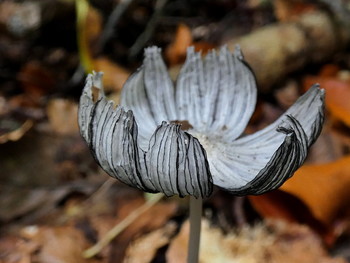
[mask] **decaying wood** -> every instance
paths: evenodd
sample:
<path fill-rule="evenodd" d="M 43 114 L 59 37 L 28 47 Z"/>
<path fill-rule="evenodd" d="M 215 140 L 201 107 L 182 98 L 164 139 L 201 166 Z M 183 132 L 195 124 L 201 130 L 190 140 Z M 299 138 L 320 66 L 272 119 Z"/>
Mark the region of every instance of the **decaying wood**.
<path fill-rule="evenodd" d="M 285 77 L 289 73 L 301 68 L 309 63 L 319 62 L 328 59 L 338 51 L 342 49 L 349 40 L 350 36 L 350 31 L 340 24 L 335 22 L 326 12 L 314 11 L 306 13 L 293 22 L 273 24 L 259 29 L 245 36 L 227 41 L 227 45 L 233 49 L 236 44 L 240 44 L 246 60 L 251 66 L 255 73 L 262 92 L 268 91 L 269 87 Z"/>

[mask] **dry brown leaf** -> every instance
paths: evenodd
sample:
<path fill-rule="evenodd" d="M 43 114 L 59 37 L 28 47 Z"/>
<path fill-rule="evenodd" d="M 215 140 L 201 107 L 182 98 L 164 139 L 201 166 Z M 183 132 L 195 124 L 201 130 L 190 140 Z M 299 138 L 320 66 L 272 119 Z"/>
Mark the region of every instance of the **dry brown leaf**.
<path fill-rule="evenodd" d="M 325 64 L 320 71 L 318 75 L 324 77 L 336 77 L 339 71 L 340 71 L 340 67 L 334 64 Z"/>
<path fill-rule="evenodd" d="M 170 244 L 168 249 L 166 253 L 166 258 L 168 263 L 175 263 L 186 262 L 187 258 L 187 253 L 189 234 L 189 221 L 186 221 L 182 226 L 180 231 L 179 233 L 173 240 Z M 201 236 L 202 234 L 201 241 L 201 245 L 204 233 L 204 225 L 202 222 Z M 214 245 L 217 242 L 213 242 Z"/>
<path fill-rule="evenodd" d="M 259 214 L 265 218 L 270 219 L 275 219 L 284 220 L 291 223 L 299 223 L 308 225 L 308 226 L 322 237 L 324 242 L 328 245 L 332 245 L 335 240 L 335 236 L 332 230 L 327 226 L 315 218 L 309 208 L 298 198 L 288 193 L 278 190 L 277 190 L 258 196 L 248 196 L 250 202 L 254 208 Z"/>
<path fill-rule="evenodd" d="M 164 226 L 171 216 L 173 216 L 177 210 L 177 204 L 174 202 L 168 202 L 164 203 L 159 203 L 152 207 L 147 211 L 115 238 L 110 246 L 102 250 L 101 254 L 105 257 L 111 257 L 120 262 L 124 259 L 125 253 L 126 250 L 132 240 L 139 236 Z M 143 197 L 139 195 L 125 196 L 125 195 L 117 198 L 114 202 L 117 208 L 117 217 L 113 218 L 104 216 L 92 217 L 91 220 L 92 227 L 97 231 L 99 237 L 103 236 L 113 227 L 121 221 L 128 215 L 143 204 L 145 202 Z"/>
<path fill-rule="evenodd" d="M 122 248 L 126 249 L 127 245 L 135 238 L 135 236 L 143 234 L 163 226 L 168 220 L 172 216 L 173 216 L 177 209 L 177 203 L 159 203 L 153 207 L 145 213 L 136 221 L 132 224 L 121 234 L 116 238 L 114 245 L 115 249 L 113 249 L 113 255 L 117 258 L 122 258 L 125 252 L 125 249 L 123 252 Z"/>
<path fill-rule="evenodd" d="M 201 234 L 200 263 L 219 263 L 223 262 L 246 263 L 282 263 L 308 263 L 312 262 L 333 263 L 345 263 L 344 259 L 332 259 L 326 253 L 319 238 L 305 226 L 303 226 L 276 221 L 270 221 L 268 225 L 263 224 L 245 227 L 235 233 L 230 233 L 225 236 L 220 229 L 214 227 L 210 227 L 208 222 L 204 220 Z M 170 245 L 166 255 L 168 263 L 179 263 L 186 262 L 187 247 L 189 226 L 188 221 L 183 225 L 178 235 Z"/>
<path fill-rule="evenodd" d="M 331 258 L 327 253 L 323 246 L 321 241 L 307 226 L 295 224 L 290 224 L 279 221 L 267 221 L 267 227 L 274 236 L 275 240 L 273 246 L 267 248 L 267 252 L 265 255 L 265 259 L 257 262 L 266 262 L 277 263 L 281 262 L 286 263 L 296 263 L 294 262 L 303 263 L 315 262 L 322 263 L 347 263 L 345 259 L 337 257 Z"/>
<path fill-rule="evenodd" d="M 20 83 L 27 96 L 31 97 L 35 100 L 39 100 L 41 96 L 46 95 L 53 90 L 55 82 L 54 73 L 52 72 L 38 61 L 28 61 L 22 68 L 18 74 L 17 77 Z"/>
<path fill-rule="evenodd" d="M 120 91 L 128 77 L 129 77 L 130 73 L 129 71 L 117 64 L 113 62 L 109 59 L 105 57 L 99 57 L 93 60 L 93 67 L 96 72 L 100 71 L 104 72 L 103 82 L 106 91 Z"/>
<path fill-rule="evenodd" d="M 72 195 L 74 193 L 78 193 L 85 196 L 90 194 L 95 190 L 96 186 L 88 182 L 81 182 L 74 184 L 69 184 L 61 186 L 57 186 L 53 189 L 49 189 L 48 187 L 25 188 L 18 186 L 12 186 L 0 185 L 0 223 L 8 223 L 19 218 L 23 221 L 31 223 L 37 222 L 41 219 L 49 217 L 50 213 L 54 214 L 59 203 L 67 197 Z M 61 217 L 65 216 L 64 214 L 60 214 Z"/>
<path fill-rule="evenodd" d="M 38 247 L 36 243 L 17 237 L 13 236 L 5 236 L 0 239 L 0 263 L 31 263 L 32 254 L 36 252 L 38 248 Z"/>
<path fill-rule="evenodd" d="M 208 53 L 208 51 L 215 49 L 217 46 L 214 45 L 210 43 L 202 41 L 197 41 L 199 42 L 194 42 L 193 45 L 195 49 L 195 51 L 200 52 L 201 52 L 203 56 L 204 55 Z"/>
<path fill-rule="evenodd" d="M 260 262 L 268 262 L 264 260 L 259 261 L 267 248 L 273 245 L 274 238 L 263 225 L 259 225 L 252 227 L 243 228 L 239 233 L 231 233 L 225 236 L 219 228 L 210 227 L 208 221 L 202 219 L 202 225 L 199 263 L 212 263 L 231 262 L 240 263 L 247 262 L 251 263 Z M 183 225 L 179 233 L 170 245 L 166 255 L 168 263 L 186 262 L 189 230 L 189 223 L 187 220 Z"/>
<path fill-rule="evenodd" d="M 339 78 L 335 77 L 310 76 L 309 76 L 304 79 L 304 86 L 307 90 L 311 85 L 315 83 L 319 83 L 322 88 L 326 90 L 325 103 L 326 101 L 326 107 L 332 115 L 335 118 L 342 121 L 350 128 L 350 80 L 343 80 Z"/>
<path fill-rule="evenodd" d="M 344 146 L 343 140 L 337 136 L 335 136 L 334 129 L 333 125 L 328 125 L 332 123 L 326 121 L 326 122 L 320 135 L 314 145 L 310 149 L 307 160 L 308 164 L 317 164 L 328 163 L 337 160 L 342 157 L 346 154 L 346 150 Z M 350 140 L 350 137 L 347 138 Z"/>
<path fill-rule="evenodd" d="M 191 45 L 193 41 L 192 36 L 191 29 L 185 24 L 182 23 L 178 25 L 174 40 L 173 41 L 170 45 L 166 48 L 165 53 L 166 58 L 170 65 L 170 66 L 175 65 L 181 63 L 185 60 L 186 55 L 187 47 Z"/>
<path fill-rule="evenodd" d="M 294 104 L 294 103 L 298 98 L 300 96 L 297 82 L 294 80 L 288 80 L 288 81 L 284 86 L 279 89 L 275 90 L 274 94 L 276 98 L 278 103 L 281 107 L 282 108 L 286 110 L 287 109 Z"/>
<path fill-rule="evenodd" d="M 152 262 L 158 249 L 168 244 L 171 237 L 174 233 L 176 229 L 175 223 L 170 223 L 165 226 L 141 237 L 132 242 L 126 251 L 126 255 L 124 261 L 126 263 L 147 263 Z"/>
<path fill-rule="evenodd" d="M 316 8 L 314 5 L 303 0 L 275 0 L 273 1 L 274 5 L 274 11 L 276 16 L 278 20 L 284 22 L 293 20 L 300 15 L 306 12 L 312 11 Z"/>
<path fill-rule="evenodd" d="M 294 195 L 303 201 L 309 208 L 315 217 L 324 223 L 329 224 L 340 215 L 343 210 L 349 208 L 350 194 L 350 156 L 346 156 L 336 161 L 324 164 L 314 165 L 305 165 L 300 168 L 291 179 L 286 182 L 281 188 L 284 191 Z"/>
<path fill-rule="evenodd" d="M 54 227 L 49 227 L 29 226 L 22 229 L 21 233 L 22 237 L 36 243 L 39 248 L 37 253 L 31 257 L 33 261 L 41 263 L 51 262 L 64 263 L 79 263 L 96 262 L 98 261 L 84 259 L 82 256 L 82 252 L 90 245 L 80 231 L 75 228 L 70 226 Z"/>
<path fill-rule="evenodd" d="M 78 104 L 73 101 L 68 100 L 64 99 L 53 99 L 48 102 L 47 108 L 47 114 L 49 122 L 53 131 L 59 134 L 66 135 L 73 134 L 77 134 L 79 130 L 77 118 L 78 114 Z"/>

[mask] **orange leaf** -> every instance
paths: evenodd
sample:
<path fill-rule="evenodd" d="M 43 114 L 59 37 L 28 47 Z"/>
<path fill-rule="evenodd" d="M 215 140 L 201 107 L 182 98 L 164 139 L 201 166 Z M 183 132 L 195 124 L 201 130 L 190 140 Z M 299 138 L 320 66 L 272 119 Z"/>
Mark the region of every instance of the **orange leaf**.
<path fill-rule="evenodd" d="M 281 188 L 285 192 L 292 194 L 302 200 L 310 209 L 315 217 L 324 223 L 329 224 L 335 220 L 339 216 L 343 209 L 349 205 L 350 197 L 350 193 L 349 189 L 350 185 L 350 156 L 346 156 L 336 161 L 325 164 L 315 165 L 305 165 L 300 168 L 291 179 L 286 182 Z"/>
<path fill-rule="evenodd" d="M 307 88 L 311 87 L 311 85 L 315 83 L 319 83 L 322 88 L 326 90 L 325 103 L 326 101 L 326 107 L 329 111 L 335 118 L 340 120 L 350 127 L 350 80 L 343 80 L 333 77 L 329 77 L 309 76 L 304 79 L 304 87 Z"/>
<path fill-rule="evenodd" d="M 316 9 L 314 5 L 309 3 L 305 3 L 305 1 L 301 0 L 275 0 L 274 3 L 274 7 L 275 14 L 279 21 L 290 21 L 294 19 L 296 17 L 302 14 Z"/>
<path fill-rule="evenodd" d="M 52 92 L 54 85 L 55 87 L 55 82 L 54 73 L 45 67 L 41 62 L 37 61 L 29 61 L 23 66 L 17 76 L 18 79 L 25 93 L 29 96 L 36 100 L 40 100 L 41 97 L 48 94 L 48 93 Z"/>
<path fill-rule="evenodd" d="M 193 45 L 195 47 L 195 51 L 200 52 L 204 55 L 209 51 L 216 48 L 216 46 L 214 46 L 214 45 L 207 42 L 200 41 L 198 42 L 194 42 Z"/>
<path fill-rule="evenodd" d="M 336 77 L 338 73 L 340 70 L 339 66 L 338 66 L 334 64 L 327 64 L 325 65 L 324 65 L 319 73 L 319 76 L 326 77 Z"/>
<path fill-rule="evenodd" d="M 250 202 L 254 208 L 259 214 L 265 218 L 282 219 L 288 222 L 292 223 L 296 223 L 306 224 L 313 230 L 321 236 L 326 244 L 331 245 L 335 241 L 335 237 L 332 231 L 324 224 L 315 218 L 310 210 L 300 199 L 293 195 L 280 190 L 276 190 L 259 196 L 247 196 Z"/>
<path fill-rule="evenodd" d="M 183 24 L 179 24 L 176 33 L 174 40 L 167 48 L 165 52 L 165 55 L 170 65 L 174 65 L 183 62 L 186 56 L 187 47 L 191 45 L 193 40 L 192 39 L 192 35 L 191 30 L 187 25 Z"/>
<path fill-rule="evenodd" d="M 104 72 L 103 82 L 106 91 L 120 91 L 130 74 L 131 73 L 124 68 L 117 64 L 113 62 L 109 59 L 105 57 L 100 57 L 93 60 L 93 66 L 95 71 L 100 71 Z"/>

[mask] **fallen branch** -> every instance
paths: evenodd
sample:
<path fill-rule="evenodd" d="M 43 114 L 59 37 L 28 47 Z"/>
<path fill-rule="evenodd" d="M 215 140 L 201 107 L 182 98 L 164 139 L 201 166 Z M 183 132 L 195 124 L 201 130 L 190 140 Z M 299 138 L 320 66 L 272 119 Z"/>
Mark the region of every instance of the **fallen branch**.
<path fill-rule="evenodd" d="M 267 92 L 271 86 L 281 80 L 289 73 L 301 68 L 309 63 L 314 63 L 323 61 L 328 59 L 338 51 L 344 48 L 350 37 L 350 31 L 340 23 L 335 23 L 331 16 L 322 11 L 315 11 L 306 13 L 293 22 L 270 25 L 259 29 L 245 36 L 227 41 L 226 44 L 233 50 L 236 43 L 240 44 L 245 56 L 246 61 L 250 64 L 256 74 L 257 79 L 262 92 Z"/>

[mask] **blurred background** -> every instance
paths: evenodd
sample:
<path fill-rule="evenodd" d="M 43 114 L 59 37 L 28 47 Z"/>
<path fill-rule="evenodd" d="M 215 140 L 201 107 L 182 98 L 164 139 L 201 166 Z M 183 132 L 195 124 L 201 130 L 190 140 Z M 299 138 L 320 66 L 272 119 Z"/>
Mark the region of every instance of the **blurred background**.
<path fill-rule="evenodd" d="M 78 102 L 87 74 L 93 70 L 105 72 L 103 80 L 108 97 L 118 102 L 123 83 L 142 63 L 144 47 L 155 45 L 160 46 L 172 78 L 175 79 L 186 56 L 186 48 L 192 45 L 203 54 L 226 44 L 232 51 L 238 43 L 257 78 L 259 96 L 256 110 L 247 128 L 246 133 L 256 132 L 278 118 L 295 100 L 315 83 L 319 83 L 326 91 L 326 121 L 321 135 L 312 148 L 304 166 L 278 190 L 259 196 L 235 197 L 217 188 L 204 203 L 203 225 L 200 262 L 308 262 L 341 263 L 350 261 L 350 67 L 350 0 L 192 0 L 188 1 L 174 0 L 1 0 L 0 5 L 0 263 L 52 262 L 80 263 L 89 262 L 185 262 L 187 252 L 188 216 L 187 200 L 176 198 L 163 199 L 147 210 L 111 241 L 97 251 L 95 256 L 83 258 L 83 252 L 105 236 L 108 231 L 148 201 L 143 193 L 111 179 L 97 166 L 79 133 L 77 122 Z"/>

